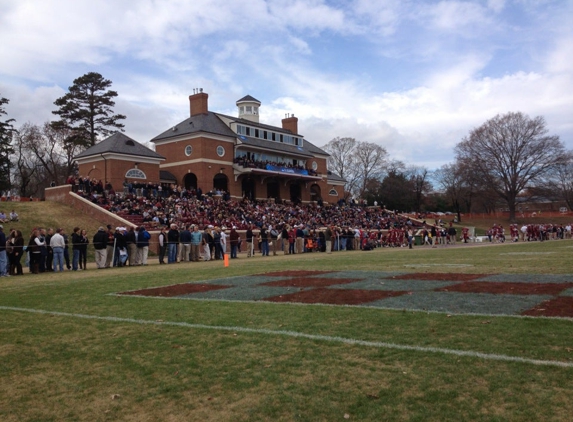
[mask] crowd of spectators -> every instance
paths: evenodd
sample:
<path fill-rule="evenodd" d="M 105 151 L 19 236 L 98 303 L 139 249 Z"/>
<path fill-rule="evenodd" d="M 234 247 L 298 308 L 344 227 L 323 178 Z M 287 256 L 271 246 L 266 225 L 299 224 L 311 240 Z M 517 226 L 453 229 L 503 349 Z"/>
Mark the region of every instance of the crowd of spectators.
<path fill-rule="evenodd" d="M 179 186 L 172 185 L 159 190 L 153 185 L 146 185 L 118 194 L 110 190 L 101 194 L 78 191 L 80 195 L 112 212 L 125 217 L 136 216 L 135 220 L 141 221 L 149 227 L 154 228 L 175 224 L 179 227 L 193 224 L 202 229 L 210 225 L 231 227 L 235 226 L 240 230 L 246 230 L 251 223 L 257 228 L 280 225 L 297 226 L 301 224 L 312 229 L 317 229 L 328 225 L 340 228 L 385 230 L 405 227 L 410 219 L 378 207 L 361 206 L 341 200 L 334 204 L 302 203 L 294 204 L 289 202 L 272 200 L 262 201 L 230 198 L 227 192 L 213 191 L 203 194 L 201 189 L 189 190 Z"/>
<path fill-rule="evenodd" d="M 267 166 L 279 167 L 282 168 L 298 170 L 305 170 L 311 175 L 317 175 L 317 172 L 311 168 L 307 168 L 301 165 L 296 165 L 292 163 L 282 162 L 254 160 L 245 156 L 234 158 L 234 164 L 237 164 L 245 168 L 250 168 L 267 169 Z"/>

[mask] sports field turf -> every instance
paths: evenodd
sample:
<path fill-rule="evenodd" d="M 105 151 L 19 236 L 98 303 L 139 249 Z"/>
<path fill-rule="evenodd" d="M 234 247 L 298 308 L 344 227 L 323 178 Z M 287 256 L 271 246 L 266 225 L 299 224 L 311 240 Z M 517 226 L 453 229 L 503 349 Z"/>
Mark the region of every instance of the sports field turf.
<path fill-rule="evenodd" d="M 499 421 L 570 420 L 573 409 L 573 320 L 570 313 L 573 294 L 573 240 L 492 246 L 381 249 L 370 252 L 322 253 L 232 260 L 228 268 L 222 262 L 188 263 L 4 278 L 0 282 L 0 420 L 172 421 L 189 420 L 237 421 L 280 420 L 320 420 Z"/>

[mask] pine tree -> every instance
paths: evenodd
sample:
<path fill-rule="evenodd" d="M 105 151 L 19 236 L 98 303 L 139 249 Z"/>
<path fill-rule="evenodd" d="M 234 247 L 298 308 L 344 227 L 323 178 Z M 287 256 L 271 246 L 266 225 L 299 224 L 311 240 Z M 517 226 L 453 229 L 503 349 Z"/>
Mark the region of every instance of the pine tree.
<path fill-rule="evenodd" d="M 14 150 L 11 144 L 12 140 L 13 128 L 12 123 L 15 119 L 9 119 L 5 121 L 0 121 L 0 191 L 5 191 L 11 189 L 11 178 L 10 180 L 11 163 L 10 159 L 12 154 L 14 154 Z M 9 103 L 8 99 L 0 97 L 0 117 L 7 114 L 3 106 Z"/>
<path fill-rule="evenodd" d="M 112 83 L 97 72 L 90 72 L 74 80 L 67 94 L 57 99 L 54 104 L 60 108 L 52 113 L 60 116 L 61 120 L 52 122 L 52 126 L 56 129 L 67 129 L 72 132 L 67 142 L 87 148 L 95 145 L 99 137 L 105 137 L 117 130 L 123 131 L 124 126 L 120 121 L 126 119 L 124 115 L 114 113 L 112 109 L 115 105 L 114 98 L 118 95 L 116 91 L 108 90 Z"/>

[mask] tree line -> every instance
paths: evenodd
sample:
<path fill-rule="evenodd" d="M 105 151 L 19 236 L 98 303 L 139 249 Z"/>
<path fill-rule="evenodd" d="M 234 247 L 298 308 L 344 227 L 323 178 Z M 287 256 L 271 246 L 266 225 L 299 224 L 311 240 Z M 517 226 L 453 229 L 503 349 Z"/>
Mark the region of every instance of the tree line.
<path fill-rule="evenodd" d="M 402 162 L 389 159 L 387 151 L 377 144 L 357 141 L 353 138 L 334 138 L 323 149 L 329 153 L 329 168 L 347 180 L 347 197 L 358 198 L 371 204 L 377 203 L 387 208 L 404 212 L 454 211 L 459 221 L 463 212 L 493 212 L 498 206 L 507 210 L 511 221 L 515 221 L 523 203 L 545 201 L 565 201 L 569 208 L 573 210 L 573 153 L 567 150 L 557 135 L 550 135 L 543 117 L 531 118 L 520 112 L 510 112 L 494 117 L 473 130 L 455 146 L 455 161 L 431 172 L 425 167 L 406 165 Z"/>

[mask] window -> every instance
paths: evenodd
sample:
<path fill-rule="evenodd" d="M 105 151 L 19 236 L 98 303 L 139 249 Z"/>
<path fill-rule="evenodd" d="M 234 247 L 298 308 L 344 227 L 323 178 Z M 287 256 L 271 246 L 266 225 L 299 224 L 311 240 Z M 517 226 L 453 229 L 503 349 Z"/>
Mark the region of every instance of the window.
<path fill-rule="evenodd" d="M 245 127 L 245 134 L 248 136 L 252 135 L 251 134 L 251 128 L 249 127 Z"/>
<path fill-rule="evenodd" d="M 139 169 L 134 168 L 127 171 L 125 175 L 125 178 L 131 178 L 142 179 L 146 179 L 146 176 L 144 172 Z"/>
<path fill-rule="evenodd" d="M 259 136 L 259 131 L 260 130 L 256 129 L 254 131 L 254 137 L 258 138 Z"/>
<path fill-rule="evenodd" d="M 185 148 L 185 154 L 186 156 L 190 156 L 191 155 L 193 150 L 191 145 L 187 145 Z"/>
<path fill-rule="evenodd" d="M 312 170 L 316 171 L 318 167 L 318 165 L 316 161 L 313 161 L 311 165 L 312 166 Z"/>
<path fill-rule="evenodd" d="M 338 192 L 333 188 L 329 191 L 329 195 L 332 196 L 338 196 Z"/>
<path fill-rule="evenodd" d="M 225 150 L 223 146 L 217 146 L 216 152 L 219 157 L 223 157 L 225 154 Z"/>

